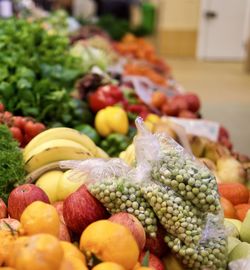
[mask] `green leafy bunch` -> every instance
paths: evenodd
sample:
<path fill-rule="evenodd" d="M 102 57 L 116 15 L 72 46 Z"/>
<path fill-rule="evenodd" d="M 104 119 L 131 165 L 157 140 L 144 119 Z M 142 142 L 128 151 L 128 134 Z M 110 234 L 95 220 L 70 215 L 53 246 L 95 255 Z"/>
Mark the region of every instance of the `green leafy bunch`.
<path fill-rule="evenodd" d="M 66 124 L 62 118 L 62 112 L 68 114 L 71 110 L 70 105 L 71 98 L 70 94 L 74 86 L 75 81 L 81 74 L 81 60 L 69 54 L 69 41 L 67 37 L 63 35 L 52 35 L 41 27 L 39 23 L 33 22 L 31 23 L 25 20 L 12 18 L 7 20 L 0 20 L 0 101 L 5 105 L 7 110 L 12 112 L 17 115 L 30 116 L 46 124 L 53 122 L 59 122 Z"/>

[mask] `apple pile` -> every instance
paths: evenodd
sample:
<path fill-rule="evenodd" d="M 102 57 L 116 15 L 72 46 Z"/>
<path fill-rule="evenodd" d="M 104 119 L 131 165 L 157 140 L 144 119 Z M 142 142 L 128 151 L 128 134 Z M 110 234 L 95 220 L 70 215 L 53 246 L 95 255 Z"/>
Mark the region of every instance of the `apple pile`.
<path fill-rule="evenodd" d="M 23 147 L 34 137 L 38 134 L 45 130 L 45 127 L 43 123 L 37 122 L 33 119 L 26 117 L 18 116 L 14 116 L 11 112 L 7 111 L 6 112 L 4 106 L 1 102 L 0 105 L 0 124 L 4 124 L 8 126 L 14 138 L 18 141 L 20 146 Z"/>
<path fill-rule="evenodd" d="M 199 114 L 198 112 L 200 108 L 201 104 L 200 100 L 197 95 L 196 95 L 192 93 L 188 93 L 171 97 L 167 97 L 163 92 L 159 91 L 155 91 L 152 95 L 151 100 L 151 105 L 160 111 L 163 115 L 179 117 L 184 118 L 194 119 L 199 118 Z"/>

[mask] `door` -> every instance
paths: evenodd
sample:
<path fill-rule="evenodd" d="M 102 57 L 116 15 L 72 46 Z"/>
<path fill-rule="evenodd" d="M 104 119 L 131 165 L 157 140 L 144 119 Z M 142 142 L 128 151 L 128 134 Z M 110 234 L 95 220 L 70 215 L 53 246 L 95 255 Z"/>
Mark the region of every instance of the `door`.
<path fill-rule="evenodd" d="M 239 60 L 243 59 L 245 53 L 244 44 L 244 37 L 246 24 L 247 20 L 249 0 L 201 0 L 201 8 L 200 23 L 198 39 L 197 54 L 198 58 L 210 60 Z"/>

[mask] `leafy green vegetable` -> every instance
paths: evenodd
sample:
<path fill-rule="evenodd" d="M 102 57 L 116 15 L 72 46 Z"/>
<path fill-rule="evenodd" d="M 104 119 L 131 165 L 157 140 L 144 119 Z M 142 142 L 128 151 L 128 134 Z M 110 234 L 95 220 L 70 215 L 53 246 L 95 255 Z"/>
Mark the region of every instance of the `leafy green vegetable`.
<path fill-rule="evenodd" d="M 5 202 L 7 199 L 9 194 L 15 186 L 24 183 L 25 171 L 24 167 L 24 163 L 22 153 L 19 147 L 17 142 L 13 139 L 8 127 L 4 125 L 0 125 L 0 196 Z"/>
<path fill-rule="evenodd" d="M 49 126 L 59 122 L 63 125 L 68 125 L 72 119 L 72 110 L 76 109 L 79 107 L 71 104 L 72 98 L 70 94 L 74 86 L 75 81 L 83 72 L 81 68 L 81 59 L 73 56 L 69 53 L 69 41 L 67 37 L 62 35 L 51 35 L 41 27 L 39 23 L 34 22 L 30 23 L 24 20 L 18 19 L 0 20 L 0 101 L 5 105 L 7 110 L 12 112 L 17 115 L 30 116 L 44 123 Z"/>

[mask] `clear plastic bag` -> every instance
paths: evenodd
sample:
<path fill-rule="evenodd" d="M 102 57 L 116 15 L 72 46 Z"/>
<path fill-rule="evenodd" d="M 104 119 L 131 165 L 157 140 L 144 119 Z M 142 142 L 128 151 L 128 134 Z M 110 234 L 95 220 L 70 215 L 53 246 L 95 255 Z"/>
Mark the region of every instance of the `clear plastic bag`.
<path fill-rule="evenodd" d="M 137 176 L 146 181 L 147 185 L 143 185 L 144 196 L 156 214 L 160 222 L 164 227 L 166 231 L 166 235 L 165 240 L 169 247 L 180 259 L 188 269 L 226 269 L 227 257 L 227 245 L 226 236 L 223 223 L 223 215 L 221 209 L 216 180 L 212 173 L 202 164 L 186 151 L 171 138 L 164 134 L 152 134 L 146 130 L 141 119 L 137 119 L 136 124 L 139 134 L 135 139 L 136 162 L 137 164 Z"/>

